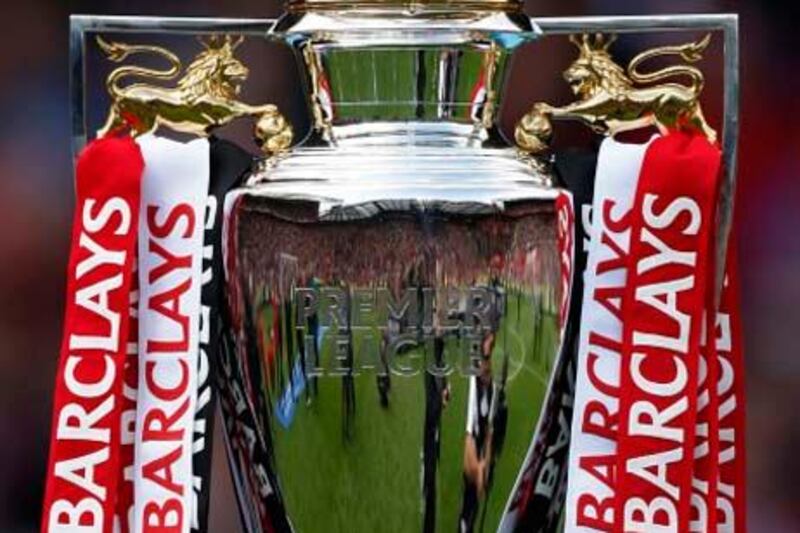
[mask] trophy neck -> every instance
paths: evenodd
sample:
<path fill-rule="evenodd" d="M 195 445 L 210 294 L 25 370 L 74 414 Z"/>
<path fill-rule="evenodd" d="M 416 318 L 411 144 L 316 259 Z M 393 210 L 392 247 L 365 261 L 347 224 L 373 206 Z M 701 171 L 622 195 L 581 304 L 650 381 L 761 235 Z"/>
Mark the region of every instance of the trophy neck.
<path fill-rule="evenodd" d="M 313 11 L 318 12 L 323 11 L 356 9 L 360 11 L 369 10 L 396 10 L 406 12 L 437 11 L 448 11 L 462 13 L 469 11 L 520 11 L 522 7 L 522 0 L 289 0 L 286 5 L 287 10 L 295 12 Z"/>
<path fill-rule="evenodd" d="M 404 10 L 399 3 L 373 3 L 370 8 L 334 8 L 342 3 L 312 2 L 292 5 L 273 31 L 273 35 L 290 43 L 296 51 L 305 74 L 307 94 L 313 125 L 311 143 L 374 145 L 396 144 L 461 145 L 501 140 L 495 125 L 501 103 L 506 70 L 515 49 L 538 35 L 526 17 L 520 16 L 515 3 L 487 1 L 479 4 L 501 6 L 496 9 L 457 10 L 454 3 L 424 4 L 419 11 Z"/>

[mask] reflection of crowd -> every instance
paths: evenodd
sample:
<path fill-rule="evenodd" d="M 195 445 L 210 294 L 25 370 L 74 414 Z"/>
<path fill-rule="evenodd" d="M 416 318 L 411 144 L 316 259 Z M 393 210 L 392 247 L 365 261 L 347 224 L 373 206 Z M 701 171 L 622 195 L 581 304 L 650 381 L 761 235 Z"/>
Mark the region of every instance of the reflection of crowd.
<path fill-rule="evenodd" d="M 492 275 L 500 275 L 508 285 L 531 285 L 552 279 L 558 268 L 552 214 L 537 208 L 527 213 L 477 217 L 412 213 L 381 213 L 369 219 L 337 223 L 316 223 L 313 217 L 314 209 L 290 209 L 276 201 L 250 196 L 245 203 L 240 239 L 244 257 L 242 268 L 257 275 L 256 286 L 277 288 L 284 282 L 279 279 L 281 254 L 289 254 L 297 262 L 296 280 L 320 279 L 328 282 L 335 279 L 345 281 L 352 286 L 386 286 L 399 292 L 409 278 L 413 268 L 428 257 L 435 257 L 442 266 L 441 281 L 451 285 L 473 285 L 488 282 Z M 264 216 L 267 211 L 276 216 Z"/>
<path fill-rule="evenodd" d="M 559 276 L 553 213 L 539 206 L 526 210 L 508 210 L 502 215 L 440 215 L 416 213 L 383 213 L 370 219 L 341 222 L 315 222 L 307 204 L 300 204 L 293 210 L 289 203 L 247 196 L 238 215 L 240 229 L 237 235 L 239 279 L 245 282 L 241 295 L 249 294 L 252 300 L 266 302 L 288 327 L 273 325 L 269 343 L 260 348 L 267 375 L 276 376 L 273 367 L 291 368 L 295 354 L 286 352 L 289 346 L 297 346 L 319 365 L 319 340 L 310 344 L 302 340 L 324 336 L 316 314 L 299 325 L 291 307 L 293 287 L 339 286 L 349 300 L 348 288 L 387 287 L 397 300 L 407 288 L 431 288 L 435 292 L 431 342 L 423 341 L 421 324 L 410 324 L 407 316 L 387 319 L 377 348 L 380 362 L 376 378 L 376 396 L 383 407 L 390 406 L 392 377 L 388 351 L 398 338 L 414 330 L 419 342 L 397 352 L 396 356 L 402 358 L 406 349 L 427 346 L 436 368 L 444 368 L 446 340 L 460 333 L 444 329 L 439 321 L 456 319 L 479 332 L 475 375 L 469 378 L 468 422 L 464 444 L 463 498 L 459 522 L 460 531 L 473 531 L 491 487 L 493 465 L 505 431 L 505 382 L 508 370 L 507 356 L 503 358 L 499 375 L 492 376 L 492 351 L 506 304 L 505 287 L 512 287 L 539 300 L 543 292 L 555 303 Z M 450 389 L 446 376 L 424 372 L 425 412 L 422 449 L 423 532 L 436 529 L 437 475 L 442 414 L 448 403 Z M 353 375 L 353 333 L 346 315 L 337 332 L 350 338 L 344 364 L 351 369 L 342 375 L 342 432 L 345 443 L 353 437 L 356 402 Z M 454 312 L 451 301 L 437 310 L 448 297 L 446 287 L 468 288 L 475 286 L 491 287 L 491 309 L 489 324 L 472 324 L 473 318 L 466 316 L 467 303 L 464 291 Z M 292 325 L 302 326 L 296 340 L 281 337 L 291 334 Z M 286 383 L 279 378 L 275 397 L 281 396 Z M 316 387 L 317 376 L 306 376 L 303 382 Z M 423 315 L 421 291 L 417 299 L 419 317 Z M 441 316 L 443 309 L 459 316 Z M 307 387 L 306 394 L 313 397 L 312 387 Z"/>

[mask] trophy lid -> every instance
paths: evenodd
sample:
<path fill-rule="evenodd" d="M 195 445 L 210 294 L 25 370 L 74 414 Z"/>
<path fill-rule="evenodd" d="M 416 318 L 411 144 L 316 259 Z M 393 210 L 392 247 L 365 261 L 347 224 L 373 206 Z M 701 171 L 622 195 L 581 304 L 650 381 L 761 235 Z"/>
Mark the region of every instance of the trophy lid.
<path fill-rule="evenodd" d="M 479 11 L 505 11 L 509 12 L 520 11 L 523 5 L 523 0 L 288 0 L 286 9 L 291 12 L 341 10 L 358 10 L 401 11 L 409 13 L 437 11 L 435 12 L 452 12 L 465 13 Z"/>
<path fill-rule="evenodd" d="M 497 41 L 503 48 L 510 49 L 538 38 L 542 32 L 522 10 L 524 0 L 287 0 L 285 12 L 269 32 L 271 37 L 300 46 L 311 38 L 353 46 L 364 46 L 408 44 L 447 45 L 479 40 Z"/>

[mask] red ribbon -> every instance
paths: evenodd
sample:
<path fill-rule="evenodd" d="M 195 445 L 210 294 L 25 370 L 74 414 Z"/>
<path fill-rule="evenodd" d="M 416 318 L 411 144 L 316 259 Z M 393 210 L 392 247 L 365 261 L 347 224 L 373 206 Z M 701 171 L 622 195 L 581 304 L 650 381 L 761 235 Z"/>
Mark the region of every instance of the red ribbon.
<path fill-rule="evenodd" d="M 715 329 L 716 317 L 715 293 L 716 287 L 716 266 L 714 243 L 715 232 L 711 230 L 708 257 L 708 274 L 706 288 L 706 304 L 704 309 L 703 326 L 699 353 L 697 377 L 698 389 L 693 461 L 692 489 L 689 519 L 689 531 L 694 532 L 708 533 L 717 531 L 715 514 L 717 493 L 719 439 L 718 426 L 718 393 L 717 389 L 718 371 L 715 339 L 712 333 Z"/>
<path fill-rule="evenodd" d="M 714 309 L 711 287 L 714 281 L 712 255 L 720 159 L 720 151 L 699 134 L 675 132 L 653 142 L 645 157 L 632 212 L 632 230 L 627 283 L 622 303 L 623 324 L 615 531 L 689 531 L 698 400 L 698 366 L 705 309 Z"/>
<path fill-rule="evenodd" d="M 557 228 L 557 245 L 559 256 L 561 291 L 561 299 L 559 307 L 559 324 L 562 336 L 566 325 L 569 309 L 571 289 L 574 265 L 574 232 L 575 218 L 572 195 L 562 190 L 556 198 Z"/>
<path fill-rule="evenodd" d="M 50 452 L 43 509 L 42 532 L 112 531 L 120 472 L 120 433 L 123 374 L 128 339 L 129 301 L 136 242 L 141 180 L 144 163 L 138 147 L 131 138 L 102 138 L 89 144 L 78 159 L 76 179 L 77 198 L 68 270 L 65 322 L 55 387 Z"/>
<path fill-rule="evenodd" d="M 745 406 L 744 365 L 742 345 L 742 329 L 740 313 L 740 290 L 736 240 L 732 235 L 726 262 L 726 272 L 716 324 L 716 343 L 719 366 L 717 379 L 719 447 L 718 460 L 718 493 L 715 519 L 719 531 L 741 533 L 746 530 L 746 508 L 745 489 L 746 485 L 745 438 Z"/>
<path fill-rule="evenodd" d="M 118 497 L 116 505 L 116 525 L 115 532 L 126 533 L 133 531 L 134 495 L 134 463 L 136 404 L 138 381 L 138 278 L 135 272 L 131 279 L 131 296 L 129 306 L 128 340 L 124 370 L 121 415 L 121 431 Z"/>

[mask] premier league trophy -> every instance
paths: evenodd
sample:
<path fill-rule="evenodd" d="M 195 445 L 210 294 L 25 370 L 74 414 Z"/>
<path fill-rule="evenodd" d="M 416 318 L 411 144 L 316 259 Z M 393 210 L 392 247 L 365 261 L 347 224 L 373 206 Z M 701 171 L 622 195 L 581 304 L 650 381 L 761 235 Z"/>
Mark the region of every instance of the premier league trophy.
<path fill-rule="evenodd" d="M 688 121 L 713 142 L 718 135 L 705 120 L 699 102 L 704 77 L 692 64 L 701 59 L 709 39 L 644 52 L 625 70 L 610 57 L 611 32 L 714 30 L 724 31 L 727 85 L 723 145 L 727 168 L 719 214 L 718 255 L 724 258 L 734 177 L 737 80 L 735 16 L 622 17 L 539 19 L 524 15 L 521 0 L 438 0 L 415 2 L 384 0 L 290 0 L 278 21 L 77 16 L 72 18 L 73 84 L 76 148 L 87 142 L 84 99 L 84 48 L 95 45 L 114 63 L 128 63 L 132 54 L 153 54 L 167 60 L 171 68 L 162 72 L 129 65 L 117 66 L 106 82 L 112 103 L 100 136 L 128 127 L 135 136 L 178 133 L 204 137 L 239 117 L 250 117 L 262 154 L 219 201 L 224 293 L 217 353 L 210 353 L 214 388 L 222 409 L 227 453 L 246 531 L 346 532 L 391 531 L 556 531 L 563 520 L 569 431 L 575 383 L 575 301 L 575 223 L 581 220 L 549 144 L 556 119 L 575 119 L 604 134 Z M 578 100 L 563 107 L 533 102 L 509 142 L 497 126 L 506 77 L 517 49 L 551 35 L 571 35 L 577 58 L 564 75 Z M 302 141 L 275 105 L 242 103 L 238 94 L 250 71 L 235 55 L 243 36 L 259 36 L 291 46 L 300 65 L 312 128 Z M 186 65 L 169 50 L 104 36 L 115 32 L 204 35 L 204 51 Z M 641 62 L 667 55 L 678 61 L 669 71 L 642 74 Z M 678 74 L 686 83 L 660 81 Z M 560 84 L 558 73 L 540 73 Z M 139 83 L 120 82 L 133 74 Z"/>
<path fill-rule="evenodd" d="M 253 378 L 246 391 L 268 451 L 269 482 L 276 499 L 273 519 L 298 531 L 416 531 L 498 529 L 533 437 L 558 349 L 558 309 L 561 296 L 556 239 L 556 190 L 543 167 L 506 144 L 495 125 L 507 67 L 515 49 L 539 35 L 515 2 L 437 3 L 412 6 L 414 17 L 404 15 L 409 5 L 388 3 L 296 2 L 272 31 L 295 49 L 305 72 L 313 122 L 312 135 L 300 146 L 268 162 L 250 176 L 233 226 L 235 316 L 240 317 L 239 347 L 256 337 L 265 341 L 239 351 L 239 365 L 250 365 Z"/>
<path fill-rule="evenodd" d="M 261 327 L 271 330 L 253 374 L 266 377 L 247 388 L 261 433 L 269 438 L 272 487 L 279 493 L 281 521 L 299 531 L 416 531 L 498 529 L 533 437 L 558 347 L 558 310 L 561 297 L 556 238 L 556 193 L 550 174 L 506 144 L 495 126 L 505 72 L 516 47 L 538 36 L 515 2 L 461 4 L 422 4 L 413 18 L 402 14 L 409 6 L 382 2 L 353 5 L 324 2 L 297 2 L 273 32 L 294 47 L 306 71 L 314 128 L 307 142 L 252 174 L 235 223 L 235 307 L 242 316 L 242 336 Z"/>

